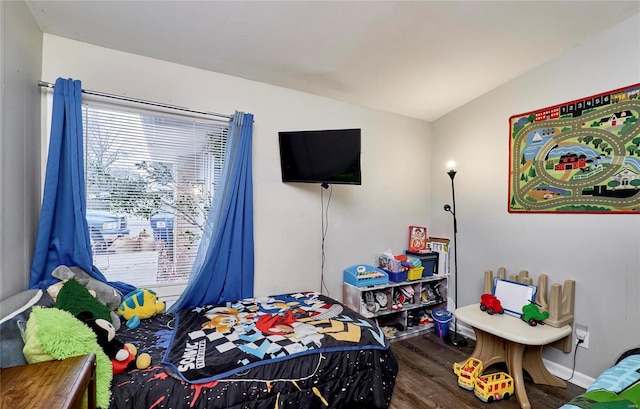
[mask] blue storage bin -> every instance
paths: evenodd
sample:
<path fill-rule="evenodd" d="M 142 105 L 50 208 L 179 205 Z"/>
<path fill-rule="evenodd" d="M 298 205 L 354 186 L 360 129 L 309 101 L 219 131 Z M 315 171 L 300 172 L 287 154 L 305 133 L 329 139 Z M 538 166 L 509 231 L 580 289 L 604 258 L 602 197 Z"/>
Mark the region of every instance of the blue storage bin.
<path fill-rule="evenodd" d="M 389 280 L 395 282 L 402 282 L 407 280 L 408 276 L 408 272 L 406 269 L 405 271 L 397 272 L 391 272 L 387 271 L 388 277 L 389 275 Z"/>
<path fill-rule="evenodd" d="M 437 256 L 435 260 L 433 260 L 423 261 L 423 263 L 424 269 L 422 273 L 422 277 L 429 277 L 433 275 L 435 273 L 437 273 L 438 262 L 437 261 Z"/>

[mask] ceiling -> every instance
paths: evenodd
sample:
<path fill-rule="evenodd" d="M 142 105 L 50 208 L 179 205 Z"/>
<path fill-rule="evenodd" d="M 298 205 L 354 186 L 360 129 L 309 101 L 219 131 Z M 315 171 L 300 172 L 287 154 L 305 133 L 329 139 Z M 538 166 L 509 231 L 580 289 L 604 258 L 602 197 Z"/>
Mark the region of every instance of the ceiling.
<path fill-rule="evenodd" d="M 380 110 L 431 121 L 553 58 L 602 31 L 640 12 L 640 1 L 278 1 L 26 1 L 41 28 L 46 33 L 101 46 L 301 91 Z M 629 39 L 631 44 L 637 44 L 637 39 Z"/>

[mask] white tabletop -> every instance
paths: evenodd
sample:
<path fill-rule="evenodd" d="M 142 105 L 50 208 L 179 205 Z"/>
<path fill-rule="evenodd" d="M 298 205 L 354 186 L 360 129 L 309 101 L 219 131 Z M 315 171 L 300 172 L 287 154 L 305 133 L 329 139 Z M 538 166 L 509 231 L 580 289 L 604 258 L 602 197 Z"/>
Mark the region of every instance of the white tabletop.
<path fill-rule="evenodd" d="M 572 328 L 568 325 L 558 328 L 545 325 L 531 326 L 517 317 L 506 314 L 498 314 L 490 315 L 480 309 L 480 304 L 473 304 L 455 310 L 455 315 L 457 319 L 478 329 L 497 336 L 504 339 L 526 345 L 545 345 L 561 339 L 572 333 Z"/>

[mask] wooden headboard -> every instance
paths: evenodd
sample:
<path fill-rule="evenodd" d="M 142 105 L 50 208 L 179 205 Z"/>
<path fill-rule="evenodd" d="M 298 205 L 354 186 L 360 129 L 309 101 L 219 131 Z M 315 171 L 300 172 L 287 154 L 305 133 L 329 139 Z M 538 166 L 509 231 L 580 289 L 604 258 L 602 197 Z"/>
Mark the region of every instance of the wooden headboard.
<path fill-rule="evenodd" d="M 536 298 L 535 302 L 543 309 L 549 312 L 549 318 L 544 321 L 544 323 L 553 327 L 562 327 L 566 325 L 572 326 L 574 319 L 575 297 L 575 280 L 565 280 L 564 285 L 556 284 L 552 284 L 550 295 L 548 292 L 548 275 L 542 274 L 538 277 Z M 529 285 L 533 285 L 533 280 L 529 275 L 528 271 L 524 270 L 520 271 L 519 274 L 507 274 L 505 267 L 500 267 L 497 272 L 497 277 Z M 494 287 L 494 276 L 493 271 L 489 270 L 484 272 L 484 293 L 493 293 Z M 572 336 L 570 335 L 565 338 L 556 342 L 552 345 L 566 352 L 572 351 Z"/>

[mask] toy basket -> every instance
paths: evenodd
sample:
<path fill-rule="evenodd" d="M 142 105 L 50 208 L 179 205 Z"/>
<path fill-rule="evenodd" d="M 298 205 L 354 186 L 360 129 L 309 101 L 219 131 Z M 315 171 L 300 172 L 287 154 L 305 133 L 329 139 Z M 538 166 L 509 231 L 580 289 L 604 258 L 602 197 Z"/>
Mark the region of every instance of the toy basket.
<path fill-rule="evenodd" d="M 402 282 L 407 280 L 408 272 L 407 270 L 403 270 L 405 271 L 395 272 L 387 271 L 389 278 L 390 281 L 397 282 Z"/>
<path fill-rule="evenodd" d="M 417 280 L 421 278 L 423 273 L 424 267 L 420 266 L 422 267 L 413 267 L 408 270 L 407 277 L 408 280 Z"/>
<path fill-rule="evenodd" d="M 434 320 L 435 326 L 434 325 L 435 331 L 440 338 L 444 338 L 448 335 L 449 331 L 449 322 L 453 319 L 453 315 L 451 312 L 444 309 L 437 309 L 432 311 L 432 316 Z"/>

